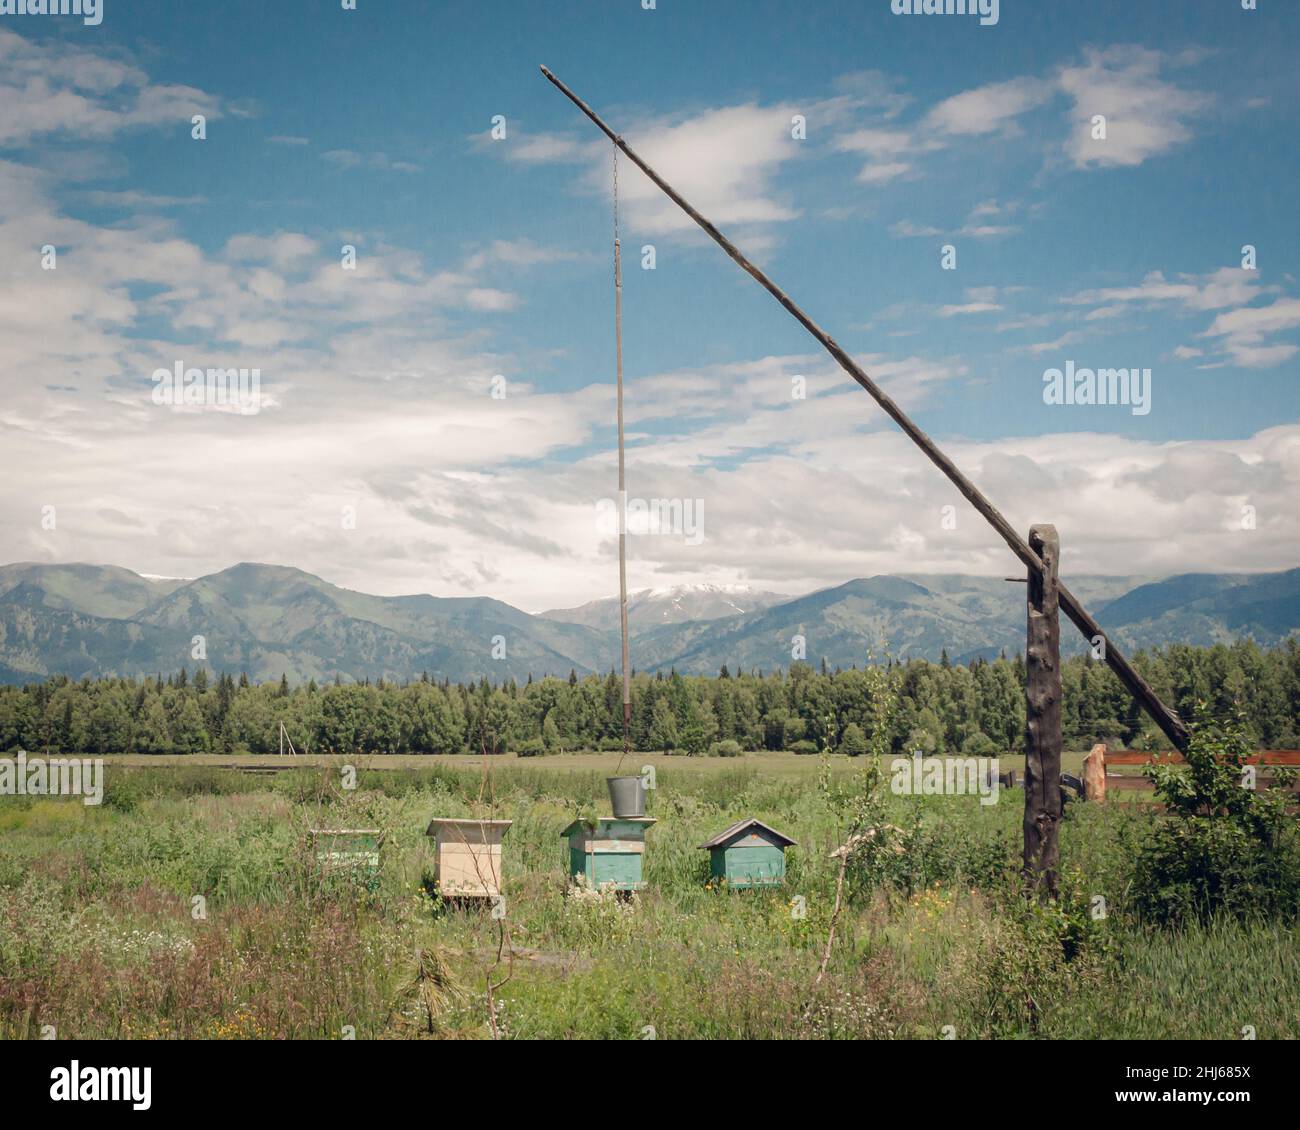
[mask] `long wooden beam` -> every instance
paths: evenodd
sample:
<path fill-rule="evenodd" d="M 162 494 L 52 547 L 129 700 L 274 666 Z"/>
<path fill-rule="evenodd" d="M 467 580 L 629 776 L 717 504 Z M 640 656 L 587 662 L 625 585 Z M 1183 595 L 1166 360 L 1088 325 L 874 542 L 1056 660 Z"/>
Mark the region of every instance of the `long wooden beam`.
<path fill-rule="evenodd" d="M 1027 568 L 1042 572 L 1043 562 L 1002 515 L 980 491 L 827 332 L 821 329 L 795 302 L 623 141 L 590 107 L 544 65 L 540 71 L 655 184 L 798 321 L 930 459 L 995 530 Z M 1104 642 L 1104 659 L 1120 680 L 1180 751 L 1187 748 L 1188 731 L 1177 713 L 1164 704 L 1065 585 L 1057 583 L 1059 606 L 1092 644 L 1099 638 Z"/>

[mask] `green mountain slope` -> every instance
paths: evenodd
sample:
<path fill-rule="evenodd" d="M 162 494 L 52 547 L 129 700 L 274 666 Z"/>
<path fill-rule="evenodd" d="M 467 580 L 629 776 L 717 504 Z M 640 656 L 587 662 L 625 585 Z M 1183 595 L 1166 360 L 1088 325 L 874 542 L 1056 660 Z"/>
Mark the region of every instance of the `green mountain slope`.
<path fill-rule="evenodd" d="M 148 674 L 200 666 L 193 652 L 200 635 L 209 670 L 245 671 L 253 680 L 411 679 L 423 673 L 460 681 L 609 671 L 618 661 L 618 633 L 608 629 L 608 600 L 534 616 L 492 598 L 381 597 L 338 587 L 296 568 L 246 563 L 191 581 L 152 581 L 115 566 L 21 564 L 0 567 L 0 682 L 21 682 L 58 673 L 73 677 Z M 770 605 L 734 589 L 700 586 L 661 591 L 633 626 L 632 658 L 636 669 L 712 673 L 725 663 L 734 669 L 786 668 L 800 653 L 809 663 L 845 667 L 887 654 L 936 660 L 945 649 L 954 663 L 1023 649 L 1025 585 L 959 574 L 867 577 Z M 1300 632 L 1300 569 L 1263 575 L 1188 574 L 1157 580 L 1138 577 L 1072 577 L 1069 584 L 1116 640 L 1131 649 L 1180 643 L 1206 644 L 1249 636 L 1268 646 Z M 1086 646 L 1076 631 L 1063 624 L 1062 647 L 1069 654 Z M 727 605 L 747 606 L 755 610 L 724 616 Z"/>
<path fill-rule="evenodd" d="M 0 601 L 0 677 L 8 681 L 51 674 L 137 674 L 197 667 L 195 637 L 201 636 L 209 669 L 247 672 L 255 680 L 278 679 L 283 672 L 293 681 L 417 678 L 424 671 L 455 680 L 519 678 L 606 669 L 618 652 L 607 636 L 582 626 L 541 620 L 499 601 L 483 598 L 379 597 L 340 588 L 302 571 L 287 567 L 244 563 L 210 576 L 156 586 L 122 569 L 92 566 L 22 566 Z"/>

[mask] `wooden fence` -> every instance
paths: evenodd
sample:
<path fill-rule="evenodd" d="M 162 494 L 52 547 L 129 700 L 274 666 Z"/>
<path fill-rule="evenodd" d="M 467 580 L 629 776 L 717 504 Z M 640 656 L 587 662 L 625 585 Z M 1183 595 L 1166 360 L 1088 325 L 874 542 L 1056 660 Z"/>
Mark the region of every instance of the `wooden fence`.
<path fill-rule="evenodd" d="M 1152 762 L 1165 765 L 1177 765 L 1186 763 L 1183 755 L 1176 752 L 1163 752 L 1156 754 L 1146 751 L 1132 750 L 1106 751 L 1105 757 L 1107 790 L 1126 791 L 1151 791 L 1154 787 L 1152 782 L 1146 775 L 1111 772 L 1112 767 L 1140 767 Z M 1246 758 L 1246 763 L 1267 768 L 1300 768 L 1300 750 L 1267 750 L 1258 752 Z M 1275 780 L 1272 774 L 1260 773 L 1258 779 L 1260 785 L 1269 785 Z M 1300 792 L 1300 779 L 1293 786 Z"/>
<path fill-rule="evenodd" d="M 1146 751 L 1130 750 L 1108 751 L 1105 755 L 1106 766 L 1141 766 L 1152 760 L 1164 764 L 1182 764 L 1185 760 L 1181 753 L 1173 752 L 1164 752 L 1156 754 Z M 1249 764 L 1284 767 L 1300 767 L 1300 750 L 1268 750 L 1255 753 L 1246 759 Z"/>

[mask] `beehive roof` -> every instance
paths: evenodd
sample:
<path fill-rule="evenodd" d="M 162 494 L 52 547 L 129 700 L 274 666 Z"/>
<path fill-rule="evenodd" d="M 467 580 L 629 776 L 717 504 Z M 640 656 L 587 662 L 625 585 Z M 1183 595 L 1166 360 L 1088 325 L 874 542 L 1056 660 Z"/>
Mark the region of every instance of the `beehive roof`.
<path fill-rule="evenodd" d="M 781 847 L 797 846 L 797 842 L 753 817 L 736 822 L 717 836 L 701 845 L 701 849 L 710 849 L 723 846 L 755 826 L 763 830 L 776 840 L 781 841 Z"/>
<path fill-rule="evenodd" d="M 491 828 L 509 828 L 514 821 L 503 819 L 443 818 L 435 817 L 431 821 L 426 831 L 426 835 L 433 835 L 441 828 L 464 828 L 468 827 Z"/>
<path fill-rule="evenodd" d="M 649 817 L 626 817 L 602 816 L 592 820 L 580 818 L 576 819 L 559 833 L 561 837 L 568 837 L 570 833 L 581 827 L 588 830 L 594 831 L 604 824 L 619 823 L 641 824 L 647 827 L 657 823 L 657 818 Z"/>

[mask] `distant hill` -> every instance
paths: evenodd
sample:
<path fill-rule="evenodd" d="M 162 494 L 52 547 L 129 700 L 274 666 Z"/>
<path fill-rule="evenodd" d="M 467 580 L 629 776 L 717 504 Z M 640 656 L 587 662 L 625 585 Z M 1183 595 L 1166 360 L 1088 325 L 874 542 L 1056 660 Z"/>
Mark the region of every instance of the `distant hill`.
<path fill-rule="evenodd" d="M 0 677 L 13 682 L 59 673 L 71 676 L 165 672 L 199 665 L 192 657 L 192 637 L 203 635 L 209 669 L 245 671 L 255 680 L 279 679 L 283 672 L 291 681 L 417 678 L 423 671 L 460 681 L 489 677 L 495 679 L 607 669 L 617 653 L 607 637 L 582 626 L 544 620 L 490 598 L 378 597 L 343 589 L 294 568 L 246 563 L 193 581 L 156 583 L 115 567 L 18 565 L 0 571 L 9 587 L 0 597 Z M 503 638 L 504 657 L 493 658 L 494 636 Z M 131 587 L 125 579 L 133 577 L 146 588 Z"/>
<path fill-rule="evenodd" d="M 707 625 L 691 624 L 662 628 L 637 637 L 638 665 L 648 669 L 669 664 L 684 672 L 716 671 L 723 662 L 740 669 L 788 667 L 797 635 L 803 638 L 806 661 L 844 667 L 865 662 L 867 656 L 938 659 L 945 649 L 954 662 L 1023 649 L 1025 586 L 993 578 L 884 575 L 852 581 L 756 612 Z M 1125 591 L 1126 579 L 1098 579 L 1101 583 L 1088 586 L 1094 601 Z"/>
<path fill-rule="evenodd" d="M 129 618 L 185 581 L 149 580 L 125 568 L 81 564 L 53 565 L 18 563 L 0 567 L 0 600 L 7 599 L 14 603 L 26 603 L 114 618 Z"/>
<path fill-rule="evenodd" d="M 1141 586 L 1103 606 L 1096 615 L 1121 642 L 1133 646 L 1140 640 L 1149 645 L 1183 642 L 1214 643 L 1249 636 L 1262 643 L 1275 642 L 1295 634 L 1300 626 L 1300 568 L 1280 573 L 1256 575 L 1188 574 Z"/>
<path fill-rule="evenodd" d="M 113 566 L 20 564 L 0 567 L 0 682 L 25 682 L 60 673 L 71 677 L 149 674 L 199 666 L 192 654 L 194 636 L 204 636 L 209 670 L 245 671 L 253 680 L 411 679 L 423 673 L 461 681 L 608 671 L 618 663 L 618 604 L 614 597 L 534 616 L 492 598 L 381 597 L 344 589 L 295 568 L 245 563 L 196 580 L 155 580 Z M 944 649 L 955 663 L 1023 649 L 1025 587 L 999 579 L 954 575 L 883 575 L 792 598 L 737 586 L 696 585 L 636 592 L 629 603 L 635 668 L 713 674 L 721 667 L 770 670 L 790 665 L 797 636 L 803 636 L 806 661 L 844 667 L 886 654 L 937 660 Z M 1247 636 L 1268 647 L 1300 632 L 1300 569 L 1268 575 L 1187 574 L 1161 579 L 1141 577 L 1070 577 L 1070 586 L 1118 642 L 1130 649 L 1181 643 L 1204 645 Z M 1061 638 L 1067 654 L 1085 645 L 1067 624 Z"/>

